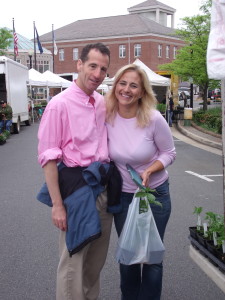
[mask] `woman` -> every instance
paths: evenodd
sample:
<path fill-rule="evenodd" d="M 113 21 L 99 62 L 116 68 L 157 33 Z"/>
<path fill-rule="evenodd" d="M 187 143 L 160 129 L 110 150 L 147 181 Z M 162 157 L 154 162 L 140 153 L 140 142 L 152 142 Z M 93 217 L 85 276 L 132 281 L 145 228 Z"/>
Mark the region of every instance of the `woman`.
<path fill-rule="evenodd" d="M 168 178 L 168 172 L 164 169 L 174 161 L 176 154 L 172 136 L 167 122 L 155 108 L 156 100 L 145 72 L 136 65 L 133 64 L 122 67 L 116 74 L 113 86 L 106 98 L 107 116 L 108 142 L 110 156 L 120 170 L 123 180 L 123 186 L 121 200 L 122 208 L 122 212 L 113 215 L 117 232 L 119 237 L 122 230 L 130 203 L 137 188 L 131 179 L 126 167 L 127 163 L 139 172 L 143 180 L 142 184 L 156 190 L 156 199 L 162 203 L 162 207 L 151 205 L 152 210 L 158 230 L 162 240 L 171 211 L 171 207 Z M 139 264 L 128 266 L 120 264 L 121 286 L 122 300 L 153 300 L 160 299 L 162 284 L 162 264 L 149 265 L 145 264 L 142 266 Z"/>

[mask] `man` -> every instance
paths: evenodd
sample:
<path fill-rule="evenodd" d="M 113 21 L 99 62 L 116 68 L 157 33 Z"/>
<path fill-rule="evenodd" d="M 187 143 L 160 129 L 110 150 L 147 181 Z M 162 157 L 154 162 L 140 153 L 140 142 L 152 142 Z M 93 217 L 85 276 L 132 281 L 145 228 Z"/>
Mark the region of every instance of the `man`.
<path fill-rule="evenodd" d="M 53 95 L 53 92 L 51 91 L 49 91 L 49 94 L 46 100 L 47 103 L 50 103 L 48 102 L 52 99 Z"/>
<path fill-rule="evenodd" d="M 162 103 L 165 104 L 166 104 L 166 95 L 163 95 Z"/>
<path fill-rule="evenodd" d="M 10 128 L 12 124 L 12 109 L 10 105 L 8 105 L 6 101 L 2 101 L 1 99 L 0 104 L 1 104 L 0 111 L 0 135 L 4 129 L 10 132 Z"/>
<path fill-rule="evenodd" d="M 70 169 L 76 169 L 89 166 L 92 162 L 109 162 L 107 144 L 107 136 L 105 124 L 105 107 L 103 97 L 95 91 L 105 78 L 110 59 L 110 53 L 108 48 L 100 43 L 95 44 L 90 44 L 84 47 L 77 64 L 78 76 L 77 80 L 67 89 L 56 96 L 48 103 L 42 118 L 38 134 L 39 141 L 38 152 L 38 160 L 44 170 L 47 185 L 52 202 L 52 218 L 53 224 L 61 230 L 60 235 L 60 260 L 57 273 L 57 283 L 56 300 L 97 300 L 99 293 L 99 276 L 107 255 L 109 241 L 112 222 L 112 215 L 106 212 L 106 192 L 101 193 L 97 199 L 96 204 L 101 223 L 101 237 L 94 240 L 89 243 L 78 252 L 74 254 L 70 257 L 65 240 L 68 224 L 67 213 L 62 198 L 60 187 L 58 182 L 59 178 L 57 163 L 62 161 Z"/>
<path fill-rule="evenodd" d="M 170 109 L 169 114 L 169 126 L 172 127 L 172 120 L 174 109 L 173 92 L 172 94 L 171 92 L 171 95 L 169 99 L 169 111 Z"/>

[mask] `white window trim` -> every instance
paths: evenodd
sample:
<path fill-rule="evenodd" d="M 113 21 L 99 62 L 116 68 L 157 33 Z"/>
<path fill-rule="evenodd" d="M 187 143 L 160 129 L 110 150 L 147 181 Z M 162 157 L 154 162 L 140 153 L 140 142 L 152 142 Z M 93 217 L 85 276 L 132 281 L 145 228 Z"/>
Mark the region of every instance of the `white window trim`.
<path fill-rule="evenodd" d="M 176 59 L 177 53 L 177 48 L 178 47 L 174 46 L 173 51 L 173 58 Z"/>
<path fill-rule="evenodd" d="M 64 61 L 65 59 L 64 53 L 64 49 L 59 49 L 59 61 Z"/>
<path fill-rule="evenodd" d="M 126 46 L 124 45 L 119 45 L 119 58 L 125 58 L 126 56 Z"/>
<path fill-rule="evenodd" d="M 79 50 L 76 46 L 74 49 L 73 47 L 73 60 L 75 60 L 75 61 L 79 59 Z"/>
<path fill-rule="evenodd" d="M 162 45 L 160 43 L 158 46 L 158 57 L 162 57 Z"/>
<path fill-rule="evenodd" d="M 166 47 L 166 58 L 170 58 L 170 46 L 168 44 Z"/>
<path fill-rule="evenodd" d="M 141 55 L 141 51 L 142 49 L 141 44 L 135 44 L 134 47 L 134 57 L 140 57 Z M 137 51 L 137 56 L 136 54 Z"/>

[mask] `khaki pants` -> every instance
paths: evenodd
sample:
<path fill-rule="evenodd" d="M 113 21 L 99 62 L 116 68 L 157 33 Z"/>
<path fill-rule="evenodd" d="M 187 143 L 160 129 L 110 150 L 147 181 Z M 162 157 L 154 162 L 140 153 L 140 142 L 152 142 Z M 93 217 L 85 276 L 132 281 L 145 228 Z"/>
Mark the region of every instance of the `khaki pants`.
<path fill-rule="evenodd" d="M 105 262 L 107 254 L 109 242 L 112 223 L 112 215 L 106 212 L 107 204 L 106 206 L 107 199 L 105 190 L 98 198 L 96 202 L 96 206 L 99 212 L 102 233 L 101 237 L 86 245 L 82 250 L 70 257 L 65 242 L 65 232 L 61 231 L 60 234 L 59 243 L 60 259 L 57 272 L 56 300 L 95 300 L 98 298 L 100 287 L 100 274 Z"/>

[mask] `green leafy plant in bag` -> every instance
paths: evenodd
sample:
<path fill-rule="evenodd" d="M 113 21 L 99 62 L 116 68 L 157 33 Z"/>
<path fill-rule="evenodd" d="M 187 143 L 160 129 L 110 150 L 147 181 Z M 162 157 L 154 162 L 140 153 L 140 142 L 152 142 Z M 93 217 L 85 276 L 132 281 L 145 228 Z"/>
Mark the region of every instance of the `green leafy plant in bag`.
<path fill-rule="evenodd" d="M 140 214 L 148 211 L 148 202 L 150 206 L 150 204 L 154 204 L 162 207 L 162 204 L 158 201 L 155 200 L 155 197 L 153 193 L 157 191 L 155 190 L 153 190 L 148 187 L 147 188 L 143 188 L 138 190 L 139 191 L 135 193 L 135 196 L 140 198 L 139 211 Z"/>

